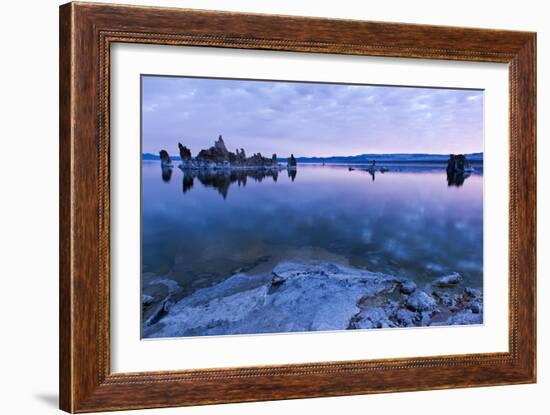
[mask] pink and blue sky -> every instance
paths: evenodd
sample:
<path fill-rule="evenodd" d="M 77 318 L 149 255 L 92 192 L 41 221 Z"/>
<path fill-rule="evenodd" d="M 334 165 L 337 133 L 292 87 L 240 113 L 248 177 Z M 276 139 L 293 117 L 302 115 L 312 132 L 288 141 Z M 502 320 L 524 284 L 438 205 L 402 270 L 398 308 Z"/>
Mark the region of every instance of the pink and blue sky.
<path fill-rule="evenodd" d="M 193 155 L 210 146 L 221 133 L 229 150 L 244 148 L 248 154 L 259 152 L 269 156 L 273 153 L 286 158 L 291 152 L 296 156 L 345 156 L 369 153 L 426 153 L 441 154 L 483 152 L 483 91 L 430 88 L 241 80 L 151 76 L 142 76 L 142 152 L 157 154 L 162 148 L 174 155 L 178 154 L 177 142 L 181 142 L 191 149 Z"/>

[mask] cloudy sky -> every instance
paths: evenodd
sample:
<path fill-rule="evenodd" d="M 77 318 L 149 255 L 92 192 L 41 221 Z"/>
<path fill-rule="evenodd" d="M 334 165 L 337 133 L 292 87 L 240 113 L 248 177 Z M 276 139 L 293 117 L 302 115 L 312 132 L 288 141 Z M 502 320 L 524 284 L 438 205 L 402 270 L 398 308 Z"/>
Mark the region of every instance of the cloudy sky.
<path fill-rule="evenodd" d="M 142 152 L 156 153 L 165 148 L 170 154 L 178 154 L 177 143 L 181 142 L 190 148 L 194 156 L 200 149 L 210 147 L 221 133 L 229 150 L 244 148 L 248 154 L 259 152 L 269 156 L 275 152 L 280 157 L 287 157 L 291 152 L 296 156 L 342 156 L 369 153 L 466 153 L 483 151 L 483 91 L 355 85 L 190 78 L 176 77 L 142 76 Z"/>

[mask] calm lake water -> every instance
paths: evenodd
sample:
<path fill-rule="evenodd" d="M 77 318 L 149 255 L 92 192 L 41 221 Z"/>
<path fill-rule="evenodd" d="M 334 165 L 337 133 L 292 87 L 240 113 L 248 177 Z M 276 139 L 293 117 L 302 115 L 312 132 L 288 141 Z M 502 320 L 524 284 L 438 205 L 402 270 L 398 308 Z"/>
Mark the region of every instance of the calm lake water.
<path fill-rule="evenodd" d="M 286 170 L 265 176 L 258 173 L 202 176 L 193 178 L 175 167 L 170 175 L 163 175 L 158 161 L 143 161 L 142 166 L 142 277 L 159 276 L 177 281 L 187 294 L 225 279 L 236 271 L 265 272 L 283 260 L 315 259 L 337 261 L 370 270 L 410 277 L 421 285 L 443 275 L 459 271 L 469 287 L 482 288 L 483 246 L 483 179 L 481 167 L 459 186 L 449 184 L 444 166 L 389 166 L 390 171 L 384 173 L 376 172 L 374 177 L 365 170 L 350 171 L 347 165 L 299 165 L 294 178 Z"/>

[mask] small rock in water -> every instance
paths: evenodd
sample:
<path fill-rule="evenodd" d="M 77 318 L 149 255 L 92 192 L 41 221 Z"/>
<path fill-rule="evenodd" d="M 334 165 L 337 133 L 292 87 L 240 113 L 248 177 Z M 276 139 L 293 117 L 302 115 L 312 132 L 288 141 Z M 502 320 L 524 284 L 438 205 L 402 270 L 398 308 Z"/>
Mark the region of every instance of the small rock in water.
<path fill-rule="evenodd" d="M 389 316 L 393 315 L 400 307 L 400 305 L 398 302 L 390 300 L 387 300 L 385 304 L 384 303 L 383 308 L 386 314 Z"/>
<path fill-rule="evenodd" d="M 414 282 L 410 281 L 405 281 L 407 282 L 402 283 L 400 289 L 401 293 L 405 294 L 409 294 L 413 293 L 416 289 L 416 285 Z"/>
<path fill-rule="evenodd" d="M 159 304 L 151 314 L 149 318 L 144 322 L 145 327 L 149 326 L 156 323 L 169 312 L 172 306 L 176 303 L 169 297 Z"/>
<path fill-rule="evenodd" d="M 391 320 L 389 320 L 386 312 L 383 308 L 379 307 L 374 307 L 367 310 L 363 311 L 354 319 L 355 321 L 351 323 L 350 328 L 357 329 L 385 328 L 392 327 L 397 327 Z"/>
<path fill-rule="evenodd" d="M 418 315 L 414 312 L 404 308 L 400 308 L 395 315 L 395 318 L 400 327 L 410 327 L 415 326 L 415 321 Z"/>
<path fill-rule="evenodd" d="M 154 300 L 154 298 L 153 297 L 149 295 L 143 294 L 142 297 L 142 303 L 143 305 L 147 305 L 151 304 Z"/>
<path fill-rule="evenodd" d="M 423 291 L 416 291 L 408 297 L 406 304 L 408 308 L 414 311 L 432 311 L 436 309 L 436 302 L 433 297 L 427 294 Z"/>
<path fill-rule="evenodd" d="M 476 300 L 468 304 L 467 308 L 473 312 L 473 313 L 478 314 L 482 312 L 482 305 L 480 301 L 478 300 Z"/>
<path fill-rule="evenodd" d="M 161 150 L 159 153 L 160 158 L 162 167 L 172 167 L 172 161 L 167 151 L 165 150 Z"/>
<path fill-rule="evenodd" d="M 480 290 L 474 289 L 475 288 L 466 287 L 464 290 L 464 296 L 470 299 L 474 299 L 481 298 L 482 294 Z"/>
<path fill-rule="evenodd" d="M 479 324 L 483 324 L 483 318 L 481 313 L 477 314 L 468 309 L 451 316 L 445 321 L 432 324 L 433 325 L 441 326 L 450 325 L 460 325 Z"/>
<path fill-rule="evenodd" d="M 421 317 L 420 321 L 421 321 L 420 325 L 423 326 L 428 326 L 430 322 L 432 315 L 434 314 L 433 311 L 422 311 L 420 315 Z"/>
<path fill-rule="evenodd" d="M 456 304 L 456 296 L 442 291 L 434 291 L 433 294 L 439 301 L 443 306 L 448 307 L 450 308 L 455 306 Z"/>
<path fill-rule="evenodd" d="M 463 278 L 460 274 L 455 272 L 455 273 L 437 278 L 437 279 L 432 282 L 432 285 L 439 287 L 451 287 L 456 285 L 462 282 Z"/>
<path fill-rule="evenodd" d="M 268 294 L 271 294 L 277 290 L 286 280 L 287 279 L 283 277 L 272 271 L 272 275 L 271 284 L 268 290 Z"/>

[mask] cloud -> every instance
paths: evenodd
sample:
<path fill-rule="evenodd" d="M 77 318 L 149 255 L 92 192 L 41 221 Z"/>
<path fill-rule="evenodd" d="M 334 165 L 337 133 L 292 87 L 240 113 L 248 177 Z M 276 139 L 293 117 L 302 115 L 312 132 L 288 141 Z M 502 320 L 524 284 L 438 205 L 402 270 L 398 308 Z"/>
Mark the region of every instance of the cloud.
<path fill-rule="evenodd" d="M 283 82 L 146 76 L 142 78 L 143 120 L 143 150 L 157 153 L 162 147 L 174 153 L 179 141 L 189 146 L 194 154 L 203 148 L 211 145 L 216 137 L 221 133 L 230 148 L 245 148 L 249 152 L 307 155 L 347 155 L 371 152 L 425 152 L 440 153 L 482 151 L 483 133 L 483 91 L 468 90 Z"/>
<path fill-rule="evenodd" d="M 153 103 L 151 104 L 145 105 L 144 103 L 143 107 L 143 111 L 146 112 L 154 112 L 158 106 L 158 104 Z"/>

